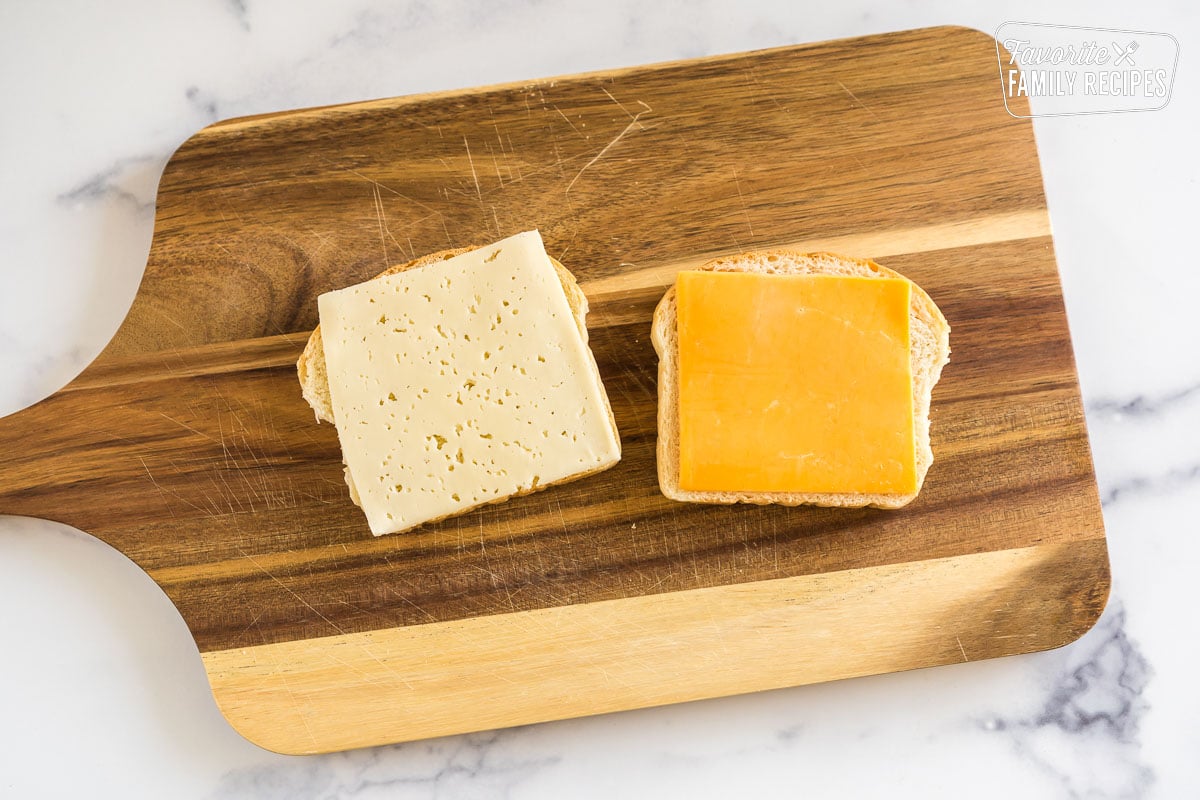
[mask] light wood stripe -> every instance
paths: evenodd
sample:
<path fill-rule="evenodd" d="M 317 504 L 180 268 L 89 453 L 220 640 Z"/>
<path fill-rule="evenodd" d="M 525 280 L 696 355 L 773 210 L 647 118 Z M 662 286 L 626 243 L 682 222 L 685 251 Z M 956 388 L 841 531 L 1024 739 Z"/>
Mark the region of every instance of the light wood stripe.
<path fill-rule="evenodd" d="M 1109 586 L 1102 538 L 1060 544 L 657 595 L 203 653 L 202 657 L 221 711 L 242 735 L 263 747 L 283 753 L 314 753 L 531 723 L 1032 651 L 1061 645 L 1081 635 L 1097 618 Z M 1037 621 L 1062 601 L 1055 597 L 1031 597 L 1024 587 L 1042 571 L 1053 574 L 1068 593 L 1100 594 L 1100 601 L 1070 629 L 1049 628 Z M 974 649 L 982 644 L 987 652 L 965 652 L 964 640 Z"/>
<path fill-rule="evenodd" d="M 1048 213 L 1044 207 L 944 223 L 899 229 L 870 230 L 839 236 L 810 238 L 782 244 L 773 244 L 770 249 L 809 252 L 826 251 L 876 259 L 899 255 L 950 249 L 1049 236 L 1051 229 Z M 740 252 L 734 248 L 651 266 L 636 264 L 621 265 L 632 269 L 624 273 L 581 283 L 581 287 L 592 301 L 609 294 L 666 287 L 672 284 L 678 271 L 694 269 L 713 259 Z"/>

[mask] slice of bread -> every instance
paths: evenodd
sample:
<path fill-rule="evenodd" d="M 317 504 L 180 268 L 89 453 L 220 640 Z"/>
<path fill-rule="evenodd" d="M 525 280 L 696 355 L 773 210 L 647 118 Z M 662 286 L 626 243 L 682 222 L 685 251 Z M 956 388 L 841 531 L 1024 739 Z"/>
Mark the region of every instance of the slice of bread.
<path fill-rule="evenodd" d="M 950 354 L 948 322 L 926 292 L 909 280 L 912 288 L 910 311 L 910 350 L 913 396 L 915 452 L 917 492 L 897 495 L 884 494 L 690 491 L 679 487 L 678 346 L 675 287 L 668 289 L 654 312 L 651 337 L 659 359 L 658 390 L 658 434 L 657 457 L 660 490 L 666 497 L 678 501 L 723 504 L 740 503 L 895 508 L 904 506 L 916 497 L 933 460 L 929 434 L 929 413 L 932 391 Z M 698 268 L 702 270 L 753 272 L 784 275 L 821 274 L 908 279 L 869 260 L 826 253 L 803 253 L 784 251 L 756 251 L 715 259 Z"/>
<path fill-rule="evenodd" d="M 329 384 L 321 329 L 319 324 L 311 334 L 297 363 L 297 371 L 303 397 L 314 411 L 317 420 L 336 424 Z M 554 258 L 550 257 L 580 335 L 592 369 L 598 371 L 594 357 L 586 346 L 588 339 L 586 323 L 588 303 L 573 274 Z M 431 265 L 477 249 L 476 247 L 465 247 L 436 252 L 390 268 L 377 275 L 375 279 Z M 610 467 L 615 461 L 587 472 L 576 474 L 562 480 L 539 483 L 511 495 L 495 498 L 486 504 L 497 503 L 594 474 Z M 607 395 L 601 391 L 601 398 L 617 449 L 617 460 L 620 454 L 620 437 Z M 348 467 L 344 471 L 351 499 L 357 506 L 362 504 Z M 452 514 L 427 520 L 419 524 L 435 522 L 471 510 L 465 508 Z"/>

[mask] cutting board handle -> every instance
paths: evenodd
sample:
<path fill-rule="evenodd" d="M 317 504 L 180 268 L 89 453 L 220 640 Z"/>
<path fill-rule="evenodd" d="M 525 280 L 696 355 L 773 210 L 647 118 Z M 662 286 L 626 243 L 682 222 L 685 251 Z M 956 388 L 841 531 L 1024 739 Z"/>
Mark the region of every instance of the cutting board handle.
<path fill-rule="evenodd" d="M 215 401 L 226 416 L 208 429 L 213 408 L 200 405 L 194 398 L 219 380 L 248 372 L 261 377 L 278 368 L 292 369 L 307 339 L 307 332 L 122 356 L 106 351 L 65 387 L 35 404 L 0 419 L 0 514 L 40 517 L 86 529 L 89 519 L 136 524 L 153 508 L 157 519 L 170 518 L 172 505 L 205 504 L 202 492 L 193 498 L 173 483 L 185 476 L 205 478 L 216 473 L 219 455 L 228 457 L 239 448 L 255 448 L 262 459 L 261 437 L 273 434 L 280 418 L 305 421 L 306 435 L 323 444 L 334 434 L 311 423 L 311 413 L 303 403 L 297 382 L 294 393 L 275 391 L 269 395 L 251 382 L 245 394 L 223 389 Z M 121 550 L 123 543 L 108 533 L 89 531 Z M 238 441 L 223 442 L 222 423 Z"/>

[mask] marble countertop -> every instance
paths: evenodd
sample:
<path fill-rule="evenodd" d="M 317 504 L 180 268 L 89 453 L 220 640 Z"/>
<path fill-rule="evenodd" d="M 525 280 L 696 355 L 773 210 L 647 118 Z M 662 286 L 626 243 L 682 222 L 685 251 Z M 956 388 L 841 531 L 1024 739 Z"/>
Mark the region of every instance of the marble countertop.
<path fill-rule="evenodd" d="M 32 519 L 0 517 L 0 796 L 356 798 L 387 797 L 887 797 L 1176 798 L 1200 794 L 1200 682 L 1195 677 L 1200 652 L 1188 587 L 1200 552 L 1200 362 L 1196 350 L 1200 273 L 1190 261 L 1197 185 L 1200 98 L 1188 52 L 1200 28 L 1196 9 L 1110 2 L 1061 4 L 1049 18 L 1042 3 L 934 3 L 901 7 L 852 1 L 819 10 L 794 2 L 609 4 L 353 2 L 305 6 L 263 0 L 3 4 L 0 13 L 0 324 L 0 416 L 48 396 L 86 366 L 115 331 L 135 293 L 150 242 L 156 181 L 171 150 L 197 129 L 220 118 L 950 23 L 993 31 L 1005 18 L 1170 32 L 1183 44 L 1174 96 L 1167 109 L 1153 113 L 1039 119 L 1035 126 L 1084 395 L 1113 563 L 1114 594 L 1099 624 L 1075 644 L 1047 653 L 318 757 L 274 756 L 241 739 L 216 711 L 194 643 L 178 615 L 148 577 L 117 553 L 71 528 Z"/>

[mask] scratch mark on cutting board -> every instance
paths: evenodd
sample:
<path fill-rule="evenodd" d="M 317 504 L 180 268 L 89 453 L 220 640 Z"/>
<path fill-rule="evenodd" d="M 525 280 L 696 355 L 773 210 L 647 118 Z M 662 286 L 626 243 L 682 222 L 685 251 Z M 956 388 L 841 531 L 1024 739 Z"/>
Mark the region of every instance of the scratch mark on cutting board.
<path fill-rule="evenodd" d="M 174 496 L 211 518 L 221 517 L 225 513 L 219 506 L 218 497 L 223 497 L 216 485 L 216 481 L 208 474 L 204 475 L 213 485 L 213 491 L 202 494 L 211 506 L 200 506 L 189 501 L 177 492 L 171 492 Z M 177 475 L 195 475 L 195 472 L 181 467 L 176 461 L 169 457 L 165 457 L 173 473 Z"/>
<path fill-rule="evenodd" d="M 491 118 L 494 129 L 495 130 L 501 153 L 504 153 L 504 141 L 496 118 L 493 110 L 489 104 L 489 114 Z"/>
<path fill-rule="evenodd" d="M 264 449 L 261 456 L 269 461 L 264 464 L 247 435 L 253 431 L 243 420 L 243 416 L 257 423 L 258 429 L 269 432 L 271 438 L 278 440 L 274 427 L 273 418 L 264 402 L 260 400 L 251 409 L 236 398 L 227 398 L 214 383 L 212 389 L 223 403 L 232 420 L 231 426 L 227 436 L 219 413 L 218 419 L 222 440 L 222 446 L 227 455 L 226 462 L 227 468 L 236 469 L 238 478 L 244 483 L 250 494 L 246 496 L 237 494 L 239 507 L 243 505 L 243 501 L 250 506 L 251 511 L 257 511 L 254 504 L 255 497 L 265 503 L 267 510 L 271 510 L 277 498 L 272 492 L 270 483 L 263 469 L 271 466 L 269 453 Z M 226 446 L 226 442 L 232 443 L 234 448 L 231 453 Z M 287 506 L 288 502 L 285 498 L 282 503 Z M 295 504 L 294 495 L 290 504 Z M 224 474 L 220 475 L 224 484 Z"/>
<path fill-rule="evenodd" d="M 744 73 L 754 85 L 753 91 L 757 94 L 764 96 L 779 110 L 790 116 L 791 112 L 779 102 L 777 98 L 771 91 L 770 87 L 759 78 L 758 71 L 755 67 L 749 66 L 744 71 Z"/>
<path fill-rule="evenodd" d="M 586 139 L 588 137 L 576 126 L 571 121 L 558 107 L 557 105 L 552 105 L 552 107 L 577 134 Z"/>
<path fill-rule="evenodd" d="M 565 519 L 562 509 L 561 501 L 556 498 L 555 501 L 555 507 L 564 533 L 569 533 L 569 528 Z"/>
<path fill-rule="evenodd" d="M 779 554 L 778 531 L 777 524 L 774 514 L 769 517 L 771 524 L 771 544 L 774 562 L 773 565 L 775 575 L 779 577 Z"/>
<path fill-rule="evenodd" d="M 309 609 L 328 625 L 340 634 L 346 635 L 347 631 L 342 628 L 282 581 L 258 562 L 255 558 L 240 547 L 237 547 L 238 552 L 259 571 L 285 591 L 305 607 Z"/>
<path fill-rule="evenodd" d="M 224 461 L 227 469 L 233 466 L 226 441 L 220 409 L 216 409 L 216 415 Z"/>
<path fill-rule="evenodd" d="M 265 612 L 261 610 L 250 622 L 239 630 L 230 640 L 227 649 L 232 649 L 248 631 L 256 625 Z"/>
<path fill-rule="evenodd" d="M 516 180 L 523 180 L 523 177 L 519 160 L 511 163 L 515 166 L 509 166 L 509 162 L 506 160 L 506 166 L 510 172 L 510 181 L 512 180 L 511 175 L 515 167 L 515 171 L 517 176 Z M 511 135 L 507 134 L 505 136 L 508 143 L 508 149 L 512 158 L 517 155 L 515 147 L 512 141 Z"/>
<path fill-rule="evenodd" d="M 383 253 L 383 268 L 386 269 L 389 265 L 389 260 L 385 235 L 384 230 L 384 223 L 381 196 L 377 185 L 372 185 L 372 195 L 378 223 L 382 249 Z"/>
<path fill-rule="evenodd" d="M 960 637 L 956 635 L 956 641 L 963 658 L 964 663 L 965 662 L 969 661 L 966 653 L 961 641 Z"/>
<path fill-rule="evenodd" d="M 857 106 L 868 112 L 871 116 L 877 120 L 880 118 L 867 106 L 850 90 L 840 81 L 836 81 L 842 89 L 853 101 Z"/>
<path fill-rule="evenodd" d="M 348 635 L 340 627 L 266 569 L 251 555 L 238 546 L 237 551 L 260 572 L 272 580 L 342 635 Z M 386 672 L 410 689 L 412 685 L 407 679 L 373 652 L 365 643 L 359 642 L 359 648 Z M 322 653 L 323 656 L 357 674 L 369 682 L 380 685 L 370 674 L 358 667 L 337 657 L 331 652 L 331 648 L 325 648 Z M 287 681 L 283 664 L 276 661 L 275 672 L 283 683 L 289 695 L 295 700 L 295 696 Z M 304 721 L 307 730 L 307 721 Z"/>
<path fill-rule="evenodd" d="M 224 472 L 218 470 L 216 473 L 225 489 L 224 495 L 231 513 L 238 513 L 234 508 L 232 501 L 235 497 L 238 501 L 238 506 L 244 510 L 241 497 L 232 490 L 224 476 Z M 251 500 L 251 510 L 254 511 L 253 504 Z"/>
<path fill-rule="evenodd" d="M 482 203 L 482 194 L 476 170 L 473 161 L 467 138 L 464 136 L 463 140 L 472 174 L 479 201 Z"/>
<path fill-rule="evenodd" d="M 161 309 L 151 306 L 150 308 L 153 312 L 166 321 L 183 331 L 187 332 L 189 330 L 184 325 Z"/>
<path fill-rule="evenodd" d="M 149 479 L 159 493 L 163 501 L 173 518 L 177 517 L 171 504 L 167 499 L 165 490 L 158 483 L 152 474 L 143 458 L 139 456 L 139 460 L 144 468 Z"/>
<path fill-rule="evenodd" d="M 504 188 L 505 183 L 503 175 L 501 171 L 499 160 L 489 144 L 484 144 L 493 162 L 493 167 L 497 176 L 500 188 Z M 501 147 L 501 155 L 504 155 L 502 145 Z"/>
<path fill-rule="evenodd" d="M 332 661 L 345 667 L 370 683 L 377 686 L 386 686 L 385 683 L 375 678 L 369 673 L 355 665 L 333 655 L 332 652 L 326 651 L 324 655 Z M 360 645 L 361 649 L 373 660 L 379 664 L 390 674 L 406 686 L 406 688 L 413 689 L 412 684 L 405 678 L 389 666 L 364 645 Z"/>
<path fill-rule="evenodd" d="M 565 178 L 565 174 L 562 167 L 563 163 L 563 158 L 558 143 L 557 137 L 553 137 L 552 141 L 555 157 L 555 163 L 554 165 L 558 170 L 560 178 Z"/>
<path fill-rule="evenodd" d="M 322 248 L 335 244 L 332 237 L 319 231 L 311 226 L 303 226 L 305 231 L 318 240 Z"/>
<path fill-rule="evenodd" d="M 312 730 L 304 713 L 303 706 L 298 699 L 287 677 L 285 666 L 281 661 L 277 660 L 275 661 L 273 674 L 279 678 L 293 704 L 296 714 L 299 718 L 309 738 L 310 742 L 315 748 L 319 746 L 317 738 Z"/>
<path fill-rule="evenodd" d="M 147 475 L 160 492 L 165 491 L 180 501 L 208 517 L 213 518 L 220 516 L 223 512 L 217 507 L 215 497 L 211 498 L 212 507 L 202 506 L 190 500 L 182 494 L 172 489 L 161 487 L 150 471 L 144 460 L 139 457 L 146 469 Z M 167 460 L 173 473 L 177 475 L 185 475 L 188 471 L 180 468 L 178 464 L 169 458 Z"/>
<path fill-rule="evenodd" d="M 433 214 L 442 215 L 443 211 L 424 203 L 354 169 L 341 166 L 324 156 L 317 156 L 337 170 L 348 173 L 368 182 L 379 189 L 387 191 L 415 205 L 425 209 Z"/>
<path fill-rule="evenodd" d="M 391 265 L 391 261 L 386 243 L 383 239 L 385 234 L 393 243 L 402 254 L 406 248 L 399 242 L 391 231 L 386 218 L 385 206 L 377 183 L 373 188 L 374 200 L 379 224 L 381 231 L 381 238 L 384 254 L 384 265 L 385 269 Z M 423 221 L 433 215 L 427 215 L 416 222 Z M 412 250 L 411 237 L 408 241 L 410 253 Z"/>
<path fill-rule="evenodd" d="M 431 622 L 436 622 L 439 620 L 427 610 L 402 594 L 393 586 L 388 585 L 387 589 L 400 600 L 410 606 L 418 612 L 422 614 Z"/>
<path fill-rule="evenodd" d="M 483 515 L 479 514 L 479 522 L 480 552 L 484 561 L 484 567 L 476 569 L 479 569 L 487 574 L 494 589 L 500 584 L 499 576 L 492 567 L 491 561 L 486 549 L 486 533 L 484 523 Z"/>
<path fill-rule="evenodd" d="M 578 224 L 573 230 L 571 239 L 558 256 L 559 262 L 563 261 L 567 253 L 576 240 L 579 229 Z"/>
<path fill-rule="evenodd" d="M 739 176 L 736 167 L 732 169 L 738 196 L 750 233 L 751 239 L 756 241 L 756 236 L 750 216 L 748 207 L 746 203 L 741 189 Z"/>
<path fill-rule="evenodd" d="M 605 88 L 601 86 L 601 91 L 626 114 L 633 120 L 637 117 L 631 112 Z"/>
<path fill-rule="evenodd" d="M 643 130 L 645 126 L 641 124 L 639 120 L 643 115 L 653 110 L 643 102 L 639 101 L 643 107 L 643 110 L 634 115 L 630 123 L 590 160 L 584 165 L 566 187 L 564 194 L 569 193 L 572 187 L 587 170 L 599 161 L 633 129 Z"/>
<path fill-rule="evenodd" d="M 208 440 L 216 444 L 224 444 L 209 435 L 202 432 L 185 423 L 170 416 L 163 412 L 157 412 L 163 417 L 171 422 Z"/>

